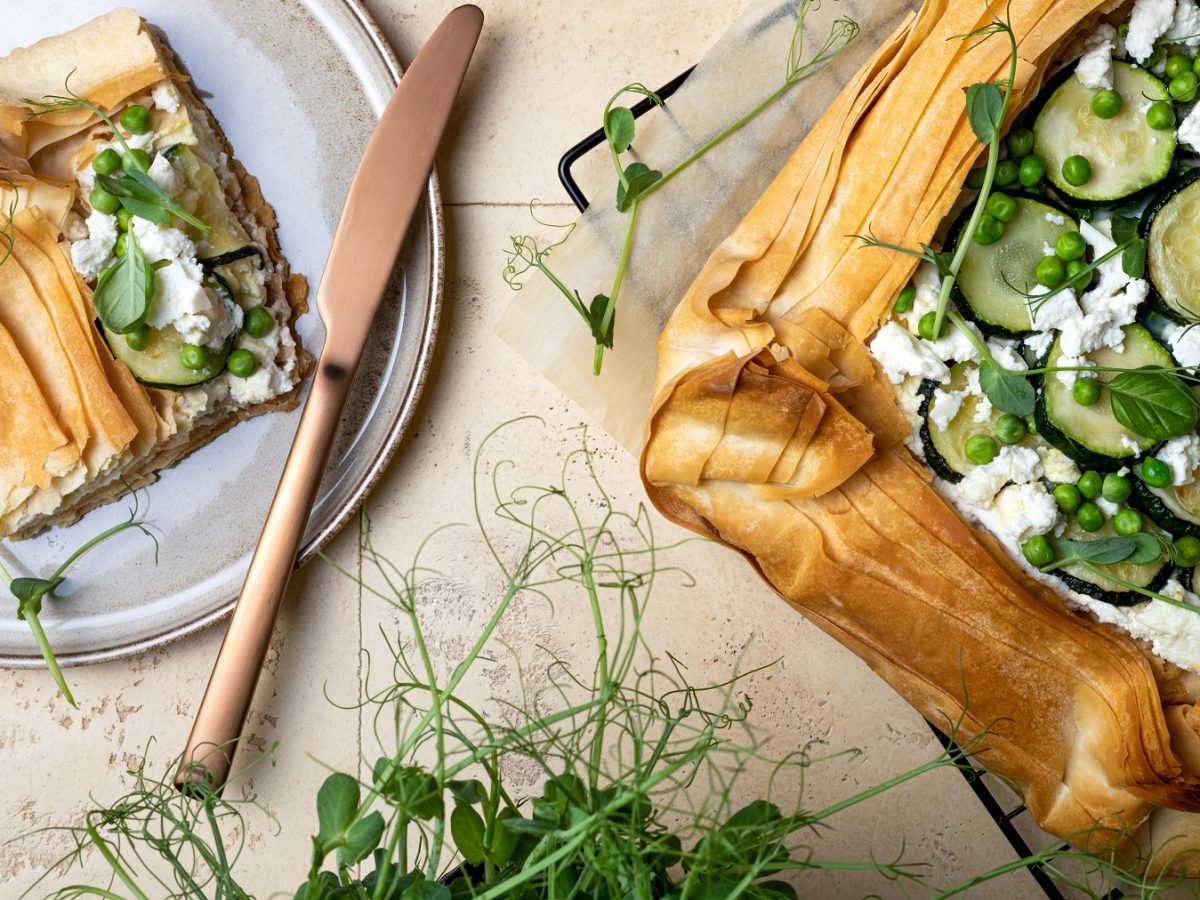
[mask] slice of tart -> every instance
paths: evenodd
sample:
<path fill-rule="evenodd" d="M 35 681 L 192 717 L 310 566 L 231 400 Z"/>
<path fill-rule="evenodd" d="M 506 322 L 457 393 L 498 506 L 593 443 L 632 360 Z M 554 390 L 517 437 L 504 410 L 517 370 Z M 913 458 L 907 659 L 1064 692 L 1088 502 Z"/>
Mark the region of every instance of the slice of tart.
<path fill-rule="evenodd" d="M 52 525 L 70 524 L 91 509 L 156 479 L 157 473 L 248 417 L 293 408 L 312 361 L 299 344 L 294 320 L 305 311 L 307 287 L 279 251 L 275 214 L 233 152 L 212 113 L 201 102 L 162 36 L 131 10 L 121 8 L 65 33 L 0 57 L 0 226 L 0 375 L 5 386 L 0 418 L 0 536 L 24 539 Z"/>

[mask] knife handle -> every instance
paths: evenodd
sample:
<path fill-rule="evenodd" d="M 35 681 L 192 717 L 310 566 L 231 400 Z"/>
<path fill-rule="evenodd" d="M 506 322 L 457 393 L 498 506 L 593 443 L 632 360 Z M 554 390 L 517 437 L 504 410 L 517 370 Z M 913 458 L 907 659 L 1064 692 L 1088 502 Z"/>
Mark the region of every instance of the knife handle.
<path fill-rule="evenodd" d="M 272 635 L 276 615 L 295 564 L 296 557 L 326 465 L 358 360 L 335 360 L 327 348 L 320 361 L 280 482 L 214 667 L 175 778 L 177 788 L 198 782 L 212 789 L 222 788 L 226 781 Z"/>

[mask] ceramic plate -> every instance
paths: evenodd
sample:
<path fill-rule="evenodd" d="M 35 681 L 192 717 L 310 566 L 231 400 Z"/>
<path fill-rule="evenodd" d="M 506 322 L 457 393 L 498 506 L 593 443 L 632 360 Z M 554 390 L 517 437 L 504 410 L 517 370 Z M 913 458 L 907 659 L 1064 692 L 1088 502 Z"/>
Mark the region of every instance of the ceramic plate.
<path fill-rule="evenodd" d="M 356 0 L 217 0 L 184 4 L 173 0 L 141 0 L 138 12 L 162 29 L 223 126 L 240 160 L 260 179 L 265 197 L 278 211 L 280 241 L 294 271 L 306 274 L 314 290 L 353 174 L 374 125 L 399 77 L 398 64 L 374 22 Z M 298 421 L 298 413 L 267 415 L 242 424 L 167 472 L 143 494 L 145 516 L 161 540 L 157 564 L 151 541 L 128 531 L 81 560 L 41 617 L 61 663 L 80 664 L 131 654 L 187 635 L 228 615 L 239 590 Z M 410 420 L 432 350 L 441 298 L 443 231 L 436 178 L 430 179 L 425 208 L 411 235 L 360 370 L 307 534 L 302 560 L 309 557 L 349 519 L 386 464 Z M 46 575 L 74 546 L 128 516 L 128 500 L 92 512 L 74 526 L 16 544 L 0 544 L 0 560 L 22 574 Z M 12 5 L 6 12 L 0 53 L 73 27 L 121 3 L 108 0 L 50 0 Z M 17 621 L 10 605 L 0 619 L 0 665 L 43 665 L 25 624 Z M 316 353 L 324 333 L 315 311 L 299 320 L 302 342 Z"/>

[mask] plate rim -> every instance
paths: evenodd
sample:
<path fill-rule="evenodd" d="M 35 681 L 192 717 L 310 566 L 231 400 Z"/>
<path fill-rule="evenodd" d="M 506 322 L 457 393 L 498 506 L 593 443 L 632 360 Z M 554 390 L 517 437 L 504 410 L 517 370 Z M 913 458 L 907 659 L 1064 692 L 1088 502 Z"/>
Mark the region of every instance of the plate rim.
<path fill-rule="evenodd" d="M 423 206 L 428 237 L 429 294 L 423 322 L 416 323 L 420 328 L 415 366 L 398 413 L 369 467 L 335 515 L 316 534 L 308 536 L 298 555 L 296 569 L 308 562 L 338 534 L 358 512 L 367 496 L 376 486 L 393 459 L 414 418 L 432 366 L 444 300 L 445 258 L 445 226 L 438 174 L 435 166 L 428 179 Z M 75 667 L 130 658 L 150 650 L 168 646 L 219 623 L 230 616 L 239 598 L 235 595 L 214 609 L 187 622 L 137 640 L 92 650 L 55 654 L 61 667 Z M 393 89 L 399 82 L 404 71 L 394 50 L 362 0 L 325 0 L 345 7 L 369 45 L 378 55 L 389 75 Z M 11 669 L 45 669 L 42 656 L 0 654 L 0 666 Z"/>

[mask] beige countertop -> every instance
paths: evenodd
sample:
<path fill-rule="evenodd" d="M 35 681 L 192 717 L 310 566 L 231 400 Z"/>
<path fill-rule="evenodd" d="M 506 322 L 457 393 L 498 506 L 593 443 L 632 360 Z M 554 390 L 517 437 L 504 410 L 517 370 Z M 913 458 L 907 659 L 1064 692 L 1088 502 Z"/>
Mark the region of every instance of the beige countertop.
<path fill-rule="evenodd" d="M 440 161 L 448 240 L 446 303 L 437 358 L 412 431 L 370 501 L 375 543 L 398 561 L 407 560 L 434 525 L 471 520 L 470 461 L 482 438 L 502 421 L 520 415 L 540 415 L 545 426 L 526 422 L 501 438 L 506 454 L 549 466 L 575 443 L 583 413 L 551 388 L 492 332 L 511 295 L 500 276 L 507 236 L 528 229 L 528 200 L 539 197 L 564 221 L 574 216 L 554 174 L 560 153 L 595 126 L 613 89 L 632 80 L 661 85 L 700 57 L 740 11 L 741 4 L 718 0 L 682 0 L 650 5 L 634 0 L 483 0 L 487 20 L 480 47 Z M 714 546 L 694 541 L 675 558 L 696 577 L 696 587 L 664 586 L 654 600 L 647 632 L 656 649 L 683 657 L 695 682 L 779 660 L 748 683 L 758 730 L 783 752 L 819 739 L 829 751 L 859 749 L 809 770 L 811 805 L 847 796 L 935 756 L 939 748 L 924 722 L 860 661 L 794 612 L 755 578 L 740 557 Z M 384 637 L 401 627 L 392 610 L 319 561 L 294 579 L 249 722 L 257 747 L 278 742 L 276 765 L 259 769 L 252 787 L 276 822 L 250 815 L 243 881 L 262 896 L 295 889 L 308 862 L 316 789 L 331 767 L 359 773 L 377 755 L 370 716 L 350 707 L 360 695 L 367 667 L 359 643 L 378 658 Z M 80 710 L 64 706 L 44 671 L 0 671 L 6 710 L 0 729 L 2 839 L 80 814 L 90 791 L 103 800 L 118 797 L 126 770 L 149 748 L 150 769 L 160 771 L 182 747 L 224 628 L 219 627 L 142 657 L 70 671 Z M 942 769 L 845 813 L 814 846 L 824 860 L 904 858 L 928 862 L 931 881 L 944 887 L 1012 859 L 1010 849 L 958 773 Z M 457 573 L 487 571 L 485 547 L 475 538 L 436 551 L 435 565 L 447 573 L 428 623 L 434 650 L 450 663 L 477 629 L 496 582 Z M 402 60 L 409 60 L 449 5 L 421 0 L 367 0 Z M 44 835 L 0 848 L 0 896 L 15 896 L 65 850 L 61 837 Z M 546 642 L 571 652 L 584 611 L 530 606 L 504 632 L 511 644 Z M 598 475 L 615 498 L 629 506 L 642 500 L 635 462 L 600 432 L 592 432 Z M 810 874 L 802 882 L 809 896 L 899 895 L 902 888 L 865 875 Z M 1036 896 L 1030 876 L 1020 872 L 970 896 Z M 355 527 L 335 540 L 331 555 L 352 570 L 359 566 Z M 660 521 L 663 536 L 678 536 Z"/>

